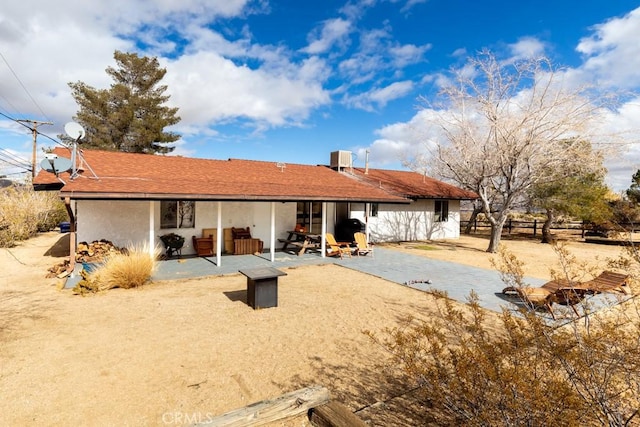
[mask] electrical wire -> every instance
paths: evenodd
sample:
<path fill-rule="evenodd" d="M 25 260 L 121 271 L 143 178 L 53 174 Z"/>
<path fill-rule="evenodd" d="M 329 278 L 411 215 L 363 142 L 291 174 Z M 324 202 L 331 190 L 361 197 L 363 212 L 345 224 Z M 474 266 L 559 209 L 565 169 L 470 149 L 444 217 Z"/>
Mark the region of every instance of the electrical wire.
<path fill-rule="evenodd" d="M 12 166 L 15 167 L 22 169 L 26 171 L 31 171 L 31 167 L 28 163 L 25 163 L 24 159 L 20 159 L 16 160 L 15 156 L 11 156 L 7 155 L 7 153 L 0 151 L 0 161 Z"/>
<path fill-rule="evenodd" d="M 35 129 L 29 126 L 25 123 L 8 115 L 1 112 L 0 111 L 0 115 L 14 122 L 19 124 L 33 132 L 34 130 Z M 60 141 L 52 137 L 37 130 L 37 127 L 35 130 L 37 135 L 39 135 L 50 140 L 58 145 L 62 146 L 63 147 L 68 148 L 68 146 Z"/>
<path fill-rule="evenodd" d="M 15 162 L 22 163 L 29 166 L 29 162 L 23 158 L 20 157 L 3 148 L 0 147 L 0 155 L 2 155 L 6 158 L 9 158 Z"/>
<path fill-rule="evenodd" d="M 3 60 L 17 81 L 36 107 L 37 107 L 41 114 L 49 121 L 51 121 L 47 116 L 23 83 L 13 69 L 3 54 L 0 51 L 0 56 Z"/>

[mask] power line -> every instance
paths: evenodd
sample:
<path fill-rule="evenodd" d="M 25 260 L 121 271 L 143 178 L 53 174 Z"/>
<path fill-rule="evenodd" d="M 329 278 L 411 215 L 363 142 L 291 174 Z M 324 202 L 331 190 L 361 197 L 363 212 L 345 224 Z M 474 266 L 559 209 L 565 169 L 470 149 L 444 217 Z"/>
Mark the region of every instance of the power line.
<path fill-rule="evenodd" d="M 26 171 L 30 171 L 31 169 L 26 161 L 17 157 L 11 153 L 6 150 L 0 148 L 0 160 L 12 166 L 22 169 Z"/>
<path fill-rule="evenodd" d="M 49 119 L 40 106 L 36 101 L 10 65 L 9 63 L 2 53 L 3 52 L 0 52 L 0 56 L 3 60 L 15 78 L 28 96 L 36 107 L 37 107 L 41 114 L 48 120 L 50 120 Z"/>
<path fill-rule="evenodd" d="M 0 148 L 0 155 L 2 155 L 11 159 L 17 162 L 19 162 L 25 165 L 28 165 L 28 161 L 18 156 L 3 148 Z"/>
<path fill-rule="evenodd" d="M 38 133 L 37 128 L 40 125 L 53 125 L 53 122 L 46 122 L 34 120 L 18 120 L 18 122 L 23 122 L 28 123 L 33 125 L 32 132 L 32 173 L 32 178 L 35 178 L 36 168 L 36 159 L 37 141 L 37 137 Z"/>
<path fill-rule="evenodd" d="M 21 115 L 20 111 L 2 94 L 0 94 L 0 97 L 15 111 L 19 114 Z M 6 109 L 5 111 L 7 111 Z"/>
<path fill-rule="evenodd" d="M 28 120 L 24 120 L 16 119 L 8 115 L 1 112 L 0 111 L 0 115 L 23 126 L 33 132 L 34 130 L 35 129 L 29 126 L 24 123 L 22 123 Z M 39 135 L 50 140 L 58 145 L 62 146 L 63 147 L 68 148 L 67 145 L 58 140 L 57 140 L 50 136 L 39 131 L 37 131 L 38 135 Z"/>

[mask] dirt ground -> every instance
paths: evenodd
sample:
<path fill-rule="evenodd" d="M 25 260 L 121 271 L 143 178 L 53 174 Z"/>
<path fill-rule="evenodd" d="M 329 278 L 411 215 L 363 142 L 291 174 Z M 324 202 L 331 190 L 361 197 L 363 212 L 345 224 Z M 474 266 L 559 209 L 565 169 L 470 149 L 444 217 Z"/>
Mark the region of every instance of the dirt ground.
<path fill-rule="evenodd" d="M 334 397 L 372 425 L 417 425 L 406 393 L 412 386 L 390 367 L 388 354 L 362 332 L 367 329 L 382 335 L 384 328 L 396 326 L 407 315 L 428 316 L 433 308 L 431 295 L 334 265 L 310 266 L 284 270 L 288 275 L 280 278 L 278 308 L 253 311 L 245 302 L 246 278 L 238 274 L 189 280 L 156 282 L 133 290 L 116 289 L 84 297 L 59 289 L 59 279 L 45 279 L 47 268 L 62 261 L 68 252 L 60 233 L 45 233 L 14 248 L 0 250 L 0 425 L 188 425 L 258 401 L 315 384 L 326 386 Z M 491 268 L 486 238 L 464 236 L 460 240 L 438 243 L 388 245 L 422 256 Z M 525 275 L 549 279 L 549 269 L 558 261 L 550 246 L 531 241 L 508 240 L 503 243 L 525 263 Z M 573 242 L 569 247 L 579 259 L 603 267 L 606 259 L 619 256 L 620 247 Z M 304 416 L 274 425 L 298 426 L 309 425 Z"/>

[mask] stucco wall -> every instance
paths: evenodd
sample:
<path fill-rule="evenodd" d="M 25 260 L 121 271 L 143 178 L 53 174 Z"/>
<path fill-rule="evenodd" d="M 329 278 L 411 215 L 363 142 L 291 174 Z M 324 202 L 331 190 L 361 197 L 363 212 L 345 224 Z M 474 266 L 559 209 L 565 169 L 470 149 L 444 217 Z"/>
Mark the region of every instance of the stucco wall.
<path fill-rule="evenodd" d="M 407 205 L 379 204 L 377 217 L 368 217 L 368 227 L 372 241 L 405 241 L 451 239 L 459 238 L 460 214 L 460 202 L 456 200 L 449 200 L 449 213 L 448 220 L 443 222 L 433 222 L 434 216 L 435 200 L 419 200 Z M 351 204 L 350 218 L 356 218 L 365 222 L 364 203 Z"/>
<path fill-rule="evenodd" d="M 87 201 L 81 200 L 76 202 L 77 230 L 78 241 L 90 242 L 95 240 L 106 239 L 112 241 L 116 246 L 125 247 L 135 244 L 144 244 L 148 242 L 149 232 L 150 202 L 153 206 L 155 245 L 164 248 L 158 236 L 174 232 L 185 237 L 185 243 L 182 254 L 194 254 L 191 240 L 192 236 L 202 236 L 202 228 L 217 228 L 217 202 L 196 202 L 195 227 L 178 229 L 172 228 L 160 228 L 160 202 L 140 201 Z M 251 226 L 252 236 L 263 240 L 265 250 L 270 249 L 271 202 L 222 202 L 222 228 Z M 286 231 L 295 227 L 296 215 L 296 202 L 275 202 L 275 246 L 279 247 L 278 238 L 287 238 Z"/>
<path fill-rule="evenodd" d="M 149 225 L 149 201 L 94 201 L 78 200 L 76 206 L 77 230 L 77 242 L 91 242 L 96 240 L 105 239 L 112 241 L 116 246 L 125 247 L 135 244 L 141 244 L 148 241 Z"/>
<path fill-rule="evenodd" d="M 217 228 L 217 202 L 196 202 L 195 226 L 191 228 L 160 228 L 160 201 L 91 201 L 81 200 L 76 202 L 77 232 L 77 242 L 105 239 L 112 241 L 116 246 L 122 247 L 147 244 L 149 239 L 150 217 L 150 209 L 153 209 L 153 216 L 155 244 L 163 251 L 164 247 L 158 236 L 174 232 L 186 238 L 181 254 L 187 255 L 195 253 L 192 243 L 192 236 L 202 236 L 202 228 Z M 271 202 L 222 202 L 222 228 L 250 226 L 253 237 L 263 240 L 265 250 L 270 250 Z M 296 202 L 275 202 L 275 247 L 280 249 L 281 243 L 276 240 L 288 237 L 287 231 L 295 227 L 297 206 Z M 327 203 L 327 228 L 330 232 L 334 229 L 335 211 L 335 203 Z"/>

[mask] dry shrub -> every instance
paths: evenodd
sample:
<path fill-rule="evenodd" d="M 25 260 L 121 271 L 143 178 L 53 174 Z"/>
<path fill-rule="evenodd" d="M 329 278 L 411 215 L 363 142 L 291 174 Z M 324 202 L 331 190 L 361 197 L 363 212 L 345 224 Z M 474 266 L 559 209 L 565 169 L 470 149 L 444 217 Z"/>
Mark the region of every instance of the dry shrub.
<path fill-rule="evenodd" d="M 10 187 L 0 191 L 0 247 L 11 247 L 18 241 L 22 241 L 34 236 L 37 232 L 48 231 L 56 227 L 62 221 L 66 220 L 68 216 L 63 203 L 60 199 L 58 192 L 36 191 L 29 185 L 15 187 Z"/>
<path fill-rule="evenodd" d="M 91 273 L 83 272 L 83 279 L 76 287 L 76 293 L 93 292 L 106 290 L 114 288 L 123 288 L 128 289 L 142 286 L 150 281 L 151 277 L 157 266 L 157 259 L 159 255 L 159 250 L 157 247 L 151 255 L 148 248 L 144 246 L 131 247 L 122 253 L 118 253 L 110 256 Z"/>
<path fill-rule="evenodd" d="M 551 327 L 533 311 L 523 310 L 516 312 L 504 309 L 498 323 L 478 303 L 477 297 L 472 294 L 467 304 L 461 305 L 437 293 L 438 314 L 424 320 L 410 319 L 400 327 L 387 330 L 382 338 L 370 334 L 374 340 L 388 350 L 410 380 L 419 389 L 416 395 L 425 409 L 425 418 L 437 425 L 491 426 L 496 425 L 614 426 L 637 425 L 640 407 L 637 397 L 640 393 L 640 312 L 636 298 L 625 302 L 625 307 L 604 309 L 585 318 L 584 323 L 575 321 L 558 328 Z M 505 279 L 514 274 L 506 283 L 512 284 L 522 283 L 520 262 L 503 250 L 502 272 Z"/>

